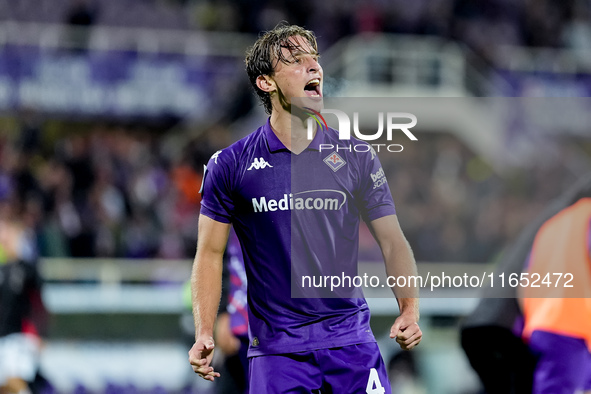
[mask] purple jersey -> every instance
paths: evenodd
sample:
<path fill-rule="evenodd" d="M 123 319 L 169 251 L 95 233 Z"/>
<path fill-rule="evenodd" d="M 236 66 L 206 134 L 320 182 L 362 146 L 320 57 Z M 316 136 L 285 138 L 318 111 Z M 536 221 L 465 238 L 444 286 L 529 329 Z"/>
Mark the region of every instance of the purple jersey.
<path fill-rule="evenodd" d="M 307 149 L 297 155 L 291 153 L 280 141 L 267 123 L 245 138 L 212 156 L 205 171 L 201 213 L 219 222 L 232 223 L 243 249 L 248 285 L 250 356 L 297 352 L 371 342 L 376 341 L 369 326 L 370 312 L 364 297 L 334 298 L 307 298 L 305 293 L 292 297 L 292 274 L 316 268 L 321 272 L 357 272 L 357 261 L 360 217 L 368 221 L 395 213 L 394 204 L 379 161 L 373 150 L 358 153 L 351 149 L 351 141 L 340 141 L 335 130 L 319 130 Z M 330 145 L 341 147 L 338 151 L 319 149 Z"/>

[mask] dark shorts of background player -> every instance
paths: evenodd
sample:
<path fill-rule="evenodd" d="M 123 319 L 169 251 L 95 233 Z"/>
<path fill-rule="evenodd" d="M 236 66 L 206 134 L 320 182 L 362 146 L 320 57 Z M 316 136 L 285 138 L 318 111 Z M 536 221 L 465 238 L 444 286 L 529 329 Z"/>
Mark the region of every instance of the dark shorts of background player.
<path fill-rule="evenodd" d="M 223 369 L 219 371 L 224 378 L 217 381 L 215 393 L 223 394 L 222 393 L 244 394 L 248 393 L 248 368 L 249 366 L 247 356 L 249 341 L 247 336 L 237 338 L 242 342 L 238 353 L 225 359 Z"/>
<path fill-rule="evenodd" d="M 285 354 L 258 356 L 249 359 L 249 392 L 255 394 L 314 393 L 351 393 L 392 394 L 384 362 L 381 356 L 377 343 L 366 343 L 341 347 Z"/>

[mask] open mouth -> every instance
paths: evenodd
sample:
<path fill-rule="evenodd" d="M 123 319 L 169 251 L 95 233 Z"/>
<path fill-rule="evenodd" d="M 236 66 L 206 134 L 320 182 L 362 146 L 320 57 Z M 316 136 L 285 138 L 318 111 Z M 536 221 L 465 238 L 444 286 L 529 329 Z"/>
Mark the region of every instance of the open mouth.
<path fill-rule="evenodd" d="M 320 86 L 320 80 L 317 78 L 309 81 L 304 88 L 304 92 L 305 91 L 307 96 L 310 97 L 321 97 Z"/>

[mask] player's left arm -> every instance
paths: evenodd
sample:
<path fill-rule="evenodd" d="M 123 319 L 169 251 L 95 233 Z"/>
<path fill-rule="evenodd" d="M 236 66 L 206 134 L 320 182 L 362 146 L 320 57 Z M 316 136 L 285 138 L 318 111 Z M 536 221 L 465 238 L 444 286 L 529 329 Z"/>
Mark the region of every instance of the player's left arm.
<path fill-rule="evenodd" d="M 385 263 L 387 275 L 397 277 L 403 276 L 407 278 L 417 275 L 416 263 L 411 249 L 401 229 L 396 215 L 388 215 L 371 221 L 369 226 L 381 249 Z M 391 327 L 390 337 L 395 338 L 403 350 L 410 350 L 419 344 L 422 338 L 422 332 L 418 324 L 419 318 L 419 305 L 418 288 L 410 285 L 406 287 L 392 287 L 400 309 L 400 314 Z M 407 283 L 412 282 L 407 279 Z"/>

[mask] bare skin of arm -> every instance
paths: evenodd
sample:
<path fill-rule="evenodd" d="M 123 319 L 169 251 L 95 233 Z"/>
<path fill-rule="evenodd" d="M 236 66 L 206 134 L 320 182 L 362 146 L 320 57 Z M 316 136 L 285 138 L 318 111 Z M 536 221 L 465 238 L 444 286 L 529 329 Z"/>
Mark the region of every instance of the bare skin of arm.
<path fill-rule="evenodd" d="M 195 373 L 207 380 L 213 381 L 221 375 L 210 366 L 213 356 L 214 346 L 213 331 L 221 295 L 221 288 L 223 264 L 223 256 L 227 241 L 230 228 L 230 224 L 220 223 L 201 214 L 199 221 L 199 234 L 196 254 L 193 265 L 191 280 L 193 311 L 195 326 L 195 343 L 189 352 L 189 361 Z"/>
<path fill-rule="evenodd" d="M 381 249 L 385 263 L 387 276 L 401 276 L 408 277 L 417 274 L 416 264 L 410 247 L 401 229 L 396 215 L 390 215 L 372 221 L 369 226 Z M 410 350 L 419 344 L 422 338 L 422 332 L 418 324 L 419 316 L 419 296 L 418 289 L 413 287 L 394 287 L 393 290 L 396 297 L 400 311 L 400 315 L 395 321 L 391 328 L 390 337 L 395 339 L 403 350 Z"/>

